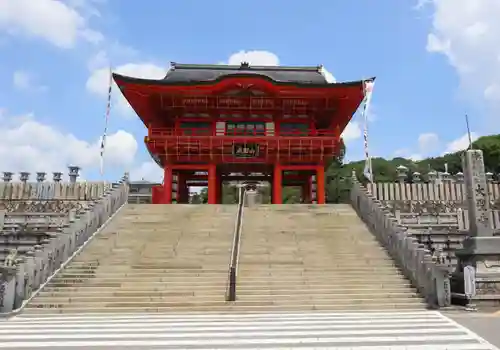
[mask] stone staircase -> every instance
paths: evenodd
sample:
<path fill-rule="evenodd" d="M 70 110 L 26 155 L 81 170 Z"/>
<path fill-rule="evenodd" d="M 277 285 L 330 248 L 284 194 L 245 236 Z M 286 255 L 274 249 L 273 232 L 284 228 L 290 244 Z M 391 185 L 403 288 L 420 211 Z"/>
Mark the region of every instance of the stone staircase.
<path fill-rule="evenodd" d="M 424 309 L 426 305 L 402 274 L 394 265 L 392 260 L 349 205 L 323 205 L 319 206 L 299 205 L 263 205 L 244 209 L 244 213 L 237 284 L 237 307 L 256 311 L 267 310 L 283 310 L 287 311 L 302 310 L 413 310 Z"/>
<path fill-rule="evenodd" d="M 225 305 L 224 300 L 237 206 L 211 205 L 138 205 L 128 204 L 117 216 L 66 268 L 53 278 L 25 308 L 24 314 L 78 313 L 155 312 L 175 310 L 206 311 Z"/>

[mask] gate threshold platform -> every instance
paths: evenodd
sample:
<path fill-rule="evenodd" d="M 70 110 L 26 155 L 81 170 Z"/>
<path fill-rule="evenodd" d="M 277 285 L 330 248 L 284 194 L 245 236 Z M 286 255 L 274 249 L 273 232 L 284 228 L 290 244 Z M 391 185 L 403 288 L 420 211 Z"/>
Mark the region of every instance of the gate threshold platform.
<path fill-rule="evenodd" d="M 0 349 L 125 349 L 291 349 L 396 350 L 500 350 L 457 322 L 436 311 L 402 311 L 396 312 L 275 313 L 263 314 L 230 313 L 220 314 L 213 313 L 201 314 L 108 314 L 20 315 L 13 318 L 0 321 Z"/>

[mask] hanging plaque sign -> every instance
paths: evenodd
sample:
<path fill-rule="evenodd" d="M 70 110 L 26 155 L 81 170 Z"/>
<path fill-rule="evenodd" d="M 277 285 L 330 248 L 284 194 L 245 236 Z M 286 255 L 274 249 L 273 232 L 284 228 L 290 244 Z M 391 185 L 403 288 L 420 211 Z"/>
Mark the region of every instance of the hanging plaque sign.
<path fill-rule="evenodd" d="M 238 158 L 254 158 L 259 156 L 259 145 L 254 143 L 247 143 L 243 144 L 234 144 L 233 147 L 233 156 L 234 156 Z"/>

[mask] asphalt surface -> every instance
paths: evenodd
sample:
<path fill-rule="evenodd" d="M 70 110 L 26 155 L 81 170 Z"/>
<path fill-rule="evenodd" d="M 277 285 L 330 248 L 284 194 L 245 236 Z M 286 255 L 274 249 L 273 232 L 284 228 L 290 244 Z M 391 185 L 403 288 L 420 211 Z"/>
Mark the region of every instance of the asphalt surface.
<path fill-rule="evenodd" d="M 446 316 L 469 329 L 492 344 L 500 348 L 500 311 L 491 313 L 460 311 L 451 311 L 449 312 L 441 312 Z"/>

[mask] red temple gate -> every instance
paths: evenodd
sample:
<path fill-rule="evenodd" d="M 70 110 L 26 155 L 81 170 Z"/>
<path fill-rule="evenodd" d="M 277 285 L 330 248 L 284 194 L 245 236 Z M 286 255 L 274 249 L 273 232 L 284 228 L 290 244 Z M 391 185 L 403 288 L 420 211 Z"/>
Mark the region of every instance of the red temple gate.
<path fill-rule="evenodd" d="M 282 187 L 288 185 L 300 185 L 304 202 L 311 202 L 313 175 L 316 180 L 316 200 L 319 205 L 325 203 L 325 163 L 342 150 L 341 134 L 365 96 L 363 81 L 343 83 L 328 83 L 321 73 L 322 67 L 252 67 L 245 63 L 240 66 L 210 65 L 190 65 L 173 63 L 164 80 L 141 79 L 114 74 L 114 79 L 124 95 L 148 129 L 145 144 L 152 157 L 164 170 L 164 185 L 153 190 L 153 203 L 187 203 L 189 199 L 189 185 L 208 186 L 208 204 L 221 203 L 222 182 L 250 179 L 257 181 L 270 181 L 272 190 L 272 204 L 282 204 Z"/>

